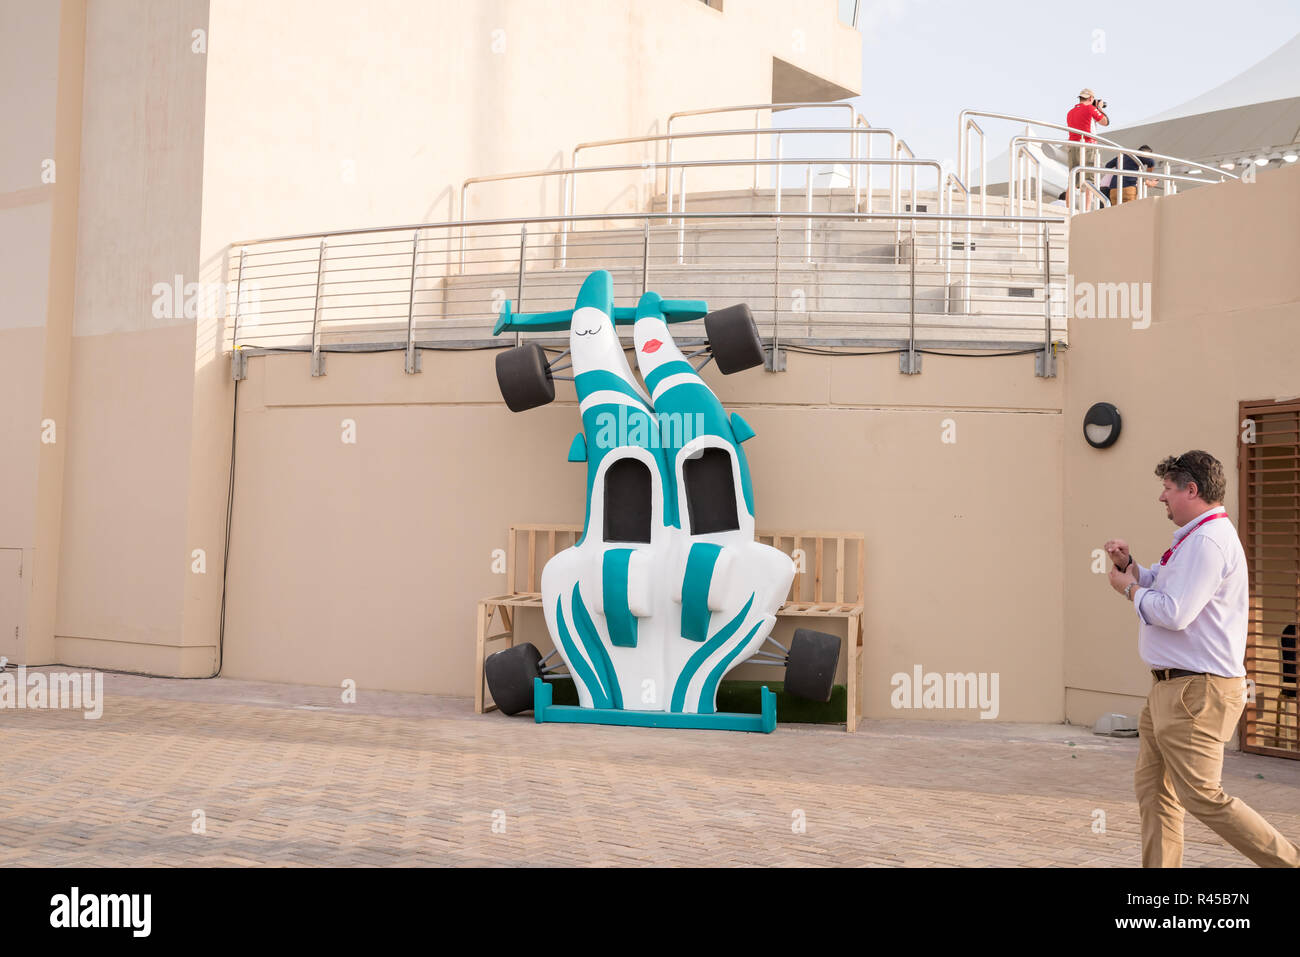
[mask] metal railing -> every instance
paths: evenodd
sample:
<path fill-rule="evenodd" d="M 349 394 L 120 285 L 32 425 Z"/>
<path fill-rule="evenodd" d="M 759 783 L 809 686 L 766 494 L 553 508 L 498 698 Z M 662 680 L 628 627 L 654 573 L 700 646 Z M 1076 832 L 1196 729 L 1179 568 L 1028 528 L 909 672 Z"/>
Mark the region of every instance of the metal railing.
<path fill-rule="evenodd" d="M 853 138 L 867 137 L 866 158 L 872 158 L 870 136 L 883 136 L 889 140 L 888 153 L 890 158 L 899 158 L 900 149 L 906 149 L 908 157 L 915 158 L 910 148 L 891 129 L 869 126 L 859 114 L 859 125 L 851 128 L 829 127 L 808 127 L 762 128 L 759 133 L 776 137 L 775 158 L 783 158 L 784 136 L 798 134 L 846 134 Z M 578 153 L 583 149 L 664 142 L 668 144 L 667 159 L 671 163 L 673 156 L 672 141 L 755 135 L 753 130 L 735 129 L 638 136 L 587 142 L 578 145 L 573 151 L 571 172 L 583 169 L 577 165 Z M 862 186 L 854 163 L 851 187 L 854 191 L 855 205 L 860 204 Z M 640 168 L 654 168 L 658 189 L 658 171 L 664 164 L 656 158 L 652 161 L 643 161 Z M 886 211 L 896 211 L 897 195 L 896 180 L 891 176 L 891 207 Z M 469 179 L 466 183 L 515 178 L 516 173 L 495 177 Z M 871 168 L 866 169 L 866 188 L 869 205 L 871 200 Z M 752 189 L 759 190 L 759 164 L 755 161 Z M 671 204 L 672 182 L 666 182 L 664 190 Z M 859 157 L 856 143 L 851 149 L 851 160 Z M 561 206 L 562 211 L 573 211 L 568 204 Z M 761 159 L 756 148 L 753 161 Z M 835 163 L 843 162 L 843 158 L 836 158 Z M 566 190 L 566 204 L 570 194 Z M 465 193 L 462 185 L 462 201 Z"/>
<path fill-rule="evenodd" d="M 1124 202 L 1123 197 L 1122 178 L 1135 178 L 1137 191 L 1136 199 L 1146 199 L 1146 179 L 1155 179 L 1162 182 L 1206 182 L 1196 177 L 1169 173 L 1159 173 L 1149 170 L 1119 170 L 1115 168 L 1098 166 L 1071 167 L 1071 179 L 1069 192 L 1069 210 L 1071 214 L 1089 211 L 1091 204 L 1082 204 L 1077 202 L 1081 183 L 1088 183 L 1083 177 L 1086 173 L 1115 175 L 1116 181 L 1110 188 L 1103 190 L 1097 187 L 1093 190 L 1098 196 L 1106 200 L 1105 205 L 1110 206 L 1120 205 Z M 1116 200 L 1112 201 L 1103 194 L 1118 190 Z"/>
<path fill-rule="evenodd" d="M 900 371 L 916 373 L 927 349 L 1035 351 L 1040 375 L 1054 374 L 1054 344 L 1066 334 L 1063 296 L 1068 216 L 1081 209 L 1075 196 L 1095 195 L 1098 207 L 1111 204 L 1087 174 L 1130 173 L 1087 164 L 1070 170 L 1070 203 L 1056 215 L 1043 215 L 1043 163 L 1030 146 L 1079 144 L 1026 130 L 1011 137 L 1006 215 L 988 214 L 986 136 L 976 117 L 1070 131 L 1070 127 L 1006 114 L 964 110 L 959 117 L 959 170 L 949 172 L 934 160 L 919 158 L 893 130 L 872 127 L 849 103 L 749 104 L 673 113 L 663 134 L 584 142 L 574 148 L 570 167 L 471 177 L 461 187 L 459 220 L 303 234 L 233 244 L 227 272 L 233 294 L 228 335 L 238 376 L 244 349 L 309 350 L 313 375 L 324 375 L 327 352 L 395 348 L 406 352 L 406 372 L 419 372 L 421 348 L 501 344 L 490 333 L 505 298 L 520 312 L 569 308 L 584 276 L 597 267 L 613 272 L 621 301 L 650 286 L 670 297 L 751 302 L 775 364 L 782 341 L 811 346 L 866 346 L 900 352 Z M 561 183 L 558 215 L 471 220 L 466 214 L 469 190 L 474 184 L 556 179 Z M 603 173 L 624 177 L 654 166 L 651 209 L 579 214 L 576 196 L 581 179 Z M 1173 163 L 1207 171 L 1221 180 L 1238 178 L 1217 168 L 1148 151 L 1132 150 L 1095 134 L 1089 147 L 1164 162 L 1164 173 L 1130 171 L 1171 184 L 1206 180 L 1172 174 Z M 760 127 L 761 112 L 813 106 L 847 111 L 844 126 Z M 785 158 L 785 141 L 794 134 L 845 134 L 850 156 Z M 739 198 L 729 187 L 710 197 L 688 193 L 688 178 L 752 167 L 753 195 Z M 674 155 L 682 142 L 735 142 L 734 137 L 754 137 L 754 156 L 686 160 Z M 654 162 L 579 166 L 580 155 L 598 147 L 654 145 Z M 682 132 L 672 127 L 685 117 L 755 111 L 755 128 Z M 851 190 L 814 187 L 814 168 L 847 168 Z M 971 204 L 972 133 L 978 139 L 981 186 L 978 215 Z M 802 209 L 788 209 L 786 172 L 802 170 Z M 875 201 L 872 177 L 877 168 L 889 172 L 884 210 Z M 759 209 L 761 171 L 772 171 L 771 207 Z M 916 171 L 934 169 L 934 186 L 922 189 Z M 763 136 L 772 137 L 776 157 L 760 156 Z M 888 157 L 871 155 L 877 138 L 887 139 Z"/>
<path fill-rule="evenodd" d="M 857 127 L 861 118 L 851 103 L 796 102 L 783 104 L 768 103 L 709 108 L 674 112 L 667 117 L 664 134 L 667 139 L 667 159 L 671 161 L 672 157 L 673 132 L 672 128 L 674 120 L 697 116 L 714 115 L 725 113 L 754 111 L 755 131 L 755 159 L 759 158 L 759 137 L 768 130 L 758 127 L 762 113 L 799 108 L 811 108 L 845 110 L 849 115 L 849 122 L 843 129 L 847 131 Z M 856 143 L 853 143 L 852 157 L 856 158 Z M 574 163 L 576 167 L 576 149 Z"/>
<path fill-rule="evenodd" d="M 969 137 L 971 132 L 977 133 L 980 150 L 979 187 L 981 202 L 981 213 L 985 211 L 987 188 L 986 134 L 973 118 L 978 117 L 1026 124 L 1026 132 L 1012 135 L 1009 142 L 1008 196 L 1010 202 L 1020 209 L 1025 177 L 1018 165 L 1020 149 L 1030 143 L 1064 146 L 1082 146 L 1090 150 L 1106 150 L 1165 161 L 1165 173 L 1172 175 L 1171 164 L 1194 168 L 1220 176 L 1220 182 L 1226 178 L 1237 179 L 1234 175 L 1219 168 L 1184 158 L 1130 148 L 1091 131 L 1080 130 L 1069 126 L 1017 115 L 962 109 L 958 119 L 958 164 L 964 182 L 972 183 L 971 156 Z M 1038 136 L 1028 132 L 1031 126 L 1092 137 L 1093 142 Z M 1073 182 L 1073 167 L 1067 170 L 1067 179 Z M 1207 181 L 1188 177 L 1186 181 L 1195 183 Z M 1041 195 L 1041 166 L 1038 182 Z"/>
<path fill-rule="evenodd" d="M 1202 177 L 1173 174 L 1171 167 L 1174 163 L 1191 168 L 1196 168 L 1218 177 L 1218 182 L 1239 178 L 1217 168 L 1155 152 L 1098 144 L 1085 144 L 1088 152 L 1093 152 L 1100 158 L 1103 152 L 1114 152 L 1117 157 L 1127 156 L 1164 162 L 1164 174 L 1172 182 L 1206 183 L 1209 177 Z M 1011 144 L 1012 156 L 1022 153 L 1032 156 L 1028 151 L 1029 144 L 1064 146 L 1079 146 L 1078 142 L 1046 137 L 1020 134 L 1012 137 Z M 1009 194 L 1017 211 L 1022 211 L 1025 182 L 1017 171 L 1017 176 L 1009 185 Z M 1088 165 L 1089 170 L 1100 168 L 1103 173 L 1114 173 L 1122 160 L 1117 161 L 1116 169 L 1109 168 L 1100 163 Z M 1036 196 L 1041 212 L 1041 193 L 1042 185 L 1040 176 Z M 1068 167 L 1067 180 L 1074 182 L 1073 170 L 1080 167 Z M 1177 191 L 1171 190 L 1170 195 Z"/>
<path fill-rule="evenodd" d="M 1096 140 L 1119 146 L 1094 133 L 1087 133 L 1068 126 L 1016 115 L 967 109 L 963 109 L 958 116 L 958 164 L 964 181 L 972 183 L 970 164 L 969 134 L 972 130 L 979 134 L 980 152 L 980 191 L 982 205 L 987 191 L 986 133 L 972 118 L 978 117 L 1026 124 L 1026 136 L 1030 125 L 1069 133 L 1074 132 L 1092 136 Z"/>
<path fill-rule="evenodd" d="M 227 332 L 238 361 L 248 349 L 310 351 L 312 375 L 324 375 L 326 352 L 402 349 L 407 372 L 417 372 L 420 348 L 497 344 L 490 332 L 505 299 L 513 299 L 516 311 L 569 309 L 583 279 L 594 268 L 610 269 L 620 301 L 632 300 L 648 286 L 668 297 L 705 298 L 718 305 L 748 301 L 773 352 L 781 342 L 817 346 L 859 345 L 900 352 L 903 371 L 919 371 L 919 356 L 927 349 L 1037 351 L 1049 375 L 1052 344 L 1065 334 L 1063 307 L 1057 308 L 1065 272 L 1062 218 L 955 215 L 951 213 L 875 213 L 871 222 L 859 212 L 768 211 L 606 214 L 428 223 L 277 237 L 234 244 L 228 272 L 234 301 L 241 303 Z M 1032 222 L 1042 232 L 1040 249 L 1021 251 L 1005 225 Z M 572 239 L 567 268 L 558 264 L 561 231 Z M 906 243 L 894 243 L 895 222 L 906 225 Z M 962 278 L 953 281 L 954 257 L 962 262 Z M 690 223 L 684 251 L 680 221 Z M 955 226 L 966 238 L 954 243 Z"/>
<path fill-rule="evenodd" d="M 914 170 L 920 168 L 933 168 L 935 175 L 935 190 L 941 213 L 951 190 L 947 186 L 941 165 L 937 161 L 920 159 L 910 156 L 906 158 L 846 159 L 842 157 L 800 158 L 796 159 L 770 158 L 727 160 L 675 160 L 661 164 L 667 169 L 670 179 L 672 170 L 678 170 L 677 189 L 669 191 L 667 199 L 669 213 L 686 211 L 686 172 L 691 169 L 724 169 L 753 165 L 771 167 L 777 170 L 773 213 L 782 213 L 782 201 L 786 188 L 782 181 L 781 170 L 787 167 L 804 168 L 807 211 L 811 212 L 812 196 L 812 168 L 814 164 L 835 164 L 910 170 L 911 209 L 916 210 L 920 194 Z M 611 165 L 541 170 L 474 178 L 465 181 L 462 188 L 462 209 L 466 189 L 475 183 L 537 178 L 564 177 L 566 182 L 575 182 L 578 174 L 637 172 L 645 167 L 641 164 L 615 164 Z M 564 224 L 576 219 L 576 186 L 565 190 L 570 206 L 557 220 Z M 568 230 L 562 226 L 560 234 L 560 267 L 567 265 Z M 954 186 L 966 190 L 958 178 Z M 465 253 L 466 245 L 462 237 L 461 254 Z M 888 213 L 899 212 L 894 207 Z"/>

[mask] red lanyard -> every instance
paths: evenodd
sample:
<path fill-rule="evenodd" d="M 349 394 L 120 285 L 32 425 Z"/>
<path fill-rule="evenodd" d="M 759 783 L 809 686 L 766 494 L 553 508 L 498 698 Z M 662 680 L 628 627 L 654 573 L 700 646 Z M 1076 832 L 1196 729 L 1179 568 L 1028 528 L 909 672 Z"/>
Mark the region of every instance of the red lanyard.
<path fill-rule="evenodd" d="M 1170 549 L 1165 552 L 1160 561 L 1161 566 L 1166 565 L 1168 561 L 1175 551 L 1196 529 L 1210 521 L 1217 519 L 1228 517 L 1226 513 L 1220 512 L 1203 519 L 1199 522 L 1184 536 L 1175 543 Z"/>

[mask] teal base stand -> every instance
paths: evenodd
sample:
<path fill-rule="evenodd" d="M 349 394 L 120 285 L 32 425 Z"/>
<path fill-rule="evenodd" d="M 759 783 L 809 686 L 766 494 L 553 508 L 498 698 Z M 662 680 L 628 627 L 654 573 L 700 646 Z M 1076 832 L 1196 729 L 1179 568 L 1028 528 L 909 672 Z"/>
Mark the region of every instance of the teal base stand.
<path fill-rule="evenodd" d="M 566 705 L 552 705 L 552 687 L 541 678 L 534 678 L 534 709 L 536 723 L 553 722 L 669 728 L 707 729 L 770 733 L 776 728 L 776 695 L 765 686 L 761 687 L 761 714 L 724 713 L 696 714 L 674 712 L 595 709 Z"/>

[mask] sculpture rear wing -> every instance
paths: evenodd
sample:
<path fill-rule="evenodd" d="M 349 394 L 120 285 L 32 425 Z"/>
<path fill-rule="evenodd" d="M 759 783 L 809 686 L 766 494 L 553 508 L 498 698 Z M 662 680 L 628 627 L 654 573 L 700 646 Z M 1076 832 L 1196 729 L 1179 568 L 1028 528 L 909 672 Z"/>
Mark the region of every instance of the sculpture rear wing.
<path fill-rule="evenodd" d="M 541 313 L 512 313 L 511 301 L 506 300 L 493 330 L 494 336 L 506 331 L 553 331 L 569 329 L 575 309 Z M 660 305 L 666 322 L 672 323 L 702 319 L 708 312 L 707 302 L 701 300 L 665 300 Z M 615 307 L 611 318 L 616 325 L 633 325 L 636 319 L 636 307 Z"/>

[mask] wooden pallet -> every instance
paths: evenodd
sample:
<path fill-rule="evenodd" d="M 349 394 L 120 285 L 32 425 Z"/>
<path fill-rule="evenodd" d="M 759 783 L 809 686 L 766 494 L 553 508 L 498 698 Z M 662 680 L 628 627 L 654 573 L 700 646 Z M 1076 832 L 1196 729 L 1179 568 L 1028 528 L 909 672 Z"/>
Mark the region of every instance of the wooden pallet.
<path fill-rule="evenodd" d="M 755 539 L 791 555 L 797 569 L 789 594 L 777 613 L 778 618 L 837 618 L 846 621 L 847 731 L 854 731 L 860 714 L 859 691 L 861 682 L 862 628 L 865 552 L 862 533 L 826 532 L 759 532 Z M 476 636 L 475 712 L 482 713 L 496 708 L 487 699 L 484 672 L 489 643 L 503 641 L 506 647 L 514 646 L 516 613 L 521 609 L 541 609 L 540 570 L 557 552 L 574 545 L 582 533 L 582 526 L 523 524 L 509 527 L 507 549 L 506 592 L 478 601 Z M 493 633 L 494 624 L 503 630 Z"/>

